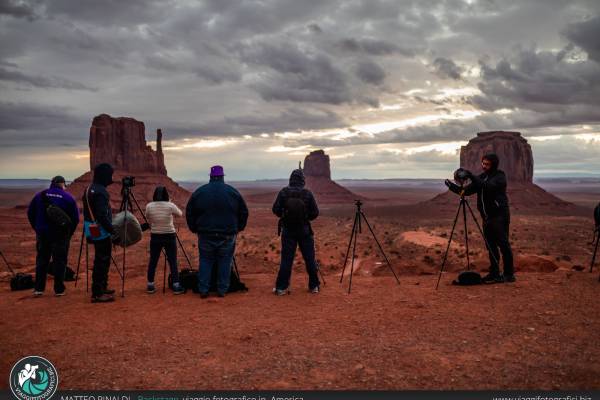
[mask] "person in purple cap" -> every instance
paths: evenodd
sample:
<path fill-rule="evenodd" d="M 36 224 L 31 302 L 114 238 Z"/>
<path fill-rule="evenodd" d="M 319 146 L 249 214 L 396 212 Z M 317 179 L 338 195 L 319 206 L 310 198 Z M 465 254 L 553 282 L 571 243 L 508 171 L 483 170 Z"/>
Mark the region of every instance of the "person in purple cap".
<path fill-rule="evenodd" d="M 219 165 L 211 167 L 209 183 L 198 188 L 192 195 L 186 207 L 186 221 L 190 230 L 198 235 L 198 247 L 200 255 L 200 266 L 198 274 L 198 288 L 201 298 L 208 297 L 213 266 L 217 266 L 218 275 L 217 284 L 217 293 L 219 297 L 224 297 L 228 290 L 230 281 L 231 268 L 235 247 L 236 235 L 246 227 L 248 216 L 248 209 L 242 196 L 236 189 L 224 182 L 224 175 L 223 167 Z"/>
<path fill-rule="evenodd" d="M 65 179 L 61 176 L 56 176 L 52 180 L 49 188 L 36 194 L 29 205 L 27 216 L 30 224 L 36 233 L 36 271 L 34 296 L 41 296 L 45 290 L 46 280 L 51 258 L 54 265 L 54 291 L 56 296 L 61 296 L 65 294 L 64 278 L 70 241 L 73 234 L 79 222 L 79 212 L 75 200 L 65 189 Z"/>

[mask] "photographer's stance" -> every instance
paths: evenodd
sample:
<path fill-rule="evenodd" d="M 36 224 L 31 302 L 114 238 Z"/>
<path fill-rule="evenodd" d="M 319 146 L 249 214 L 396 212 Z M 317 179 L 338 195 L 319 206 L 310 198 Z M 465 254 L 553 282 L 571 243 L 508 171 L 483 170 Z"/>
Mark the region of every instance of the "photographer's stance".
<path fill-rule="evenodd" d="M 48 267 L 51 258 L 54 264 L 54 291 L 56 296 L 62 296 L 65 292 L 64 277 L 70 240 L 79 222 L 79 212 L 75 201 L 71 195 L 65 191 L 65 179 L 61 176 L 57 176 L 52 179 L 49 189 L 36 194 L 28 208 L 28 219 L 36 234 L 36 270 L 34 296 L 41 296 L 45 289 Z"/>
<path fill-rule="evenodd" d="M 274 291 L 275 295 L 284 295 L 289 293 L 289 287 L 296 247 L 299 247 L 304 259 L 309 279 L 309 292 L 318 293 L 320 285 L 315 257 L 315 250 L 313 234 L 310 222 L 318 217 L 319 211 L 313 195 L 308 189 L 304 188 L 305 182 L 304 174 L 300 168 L 292 172 L 289 181 L 289 185 L 279 192 L 272 209 L 273 213 L 280 218 L 278 230 L 281 234 L 281 261 Z"/>
<path fill-rule="evenodd" d="M 232 261 L 235 249 L 236 234 L 246 227 L 248 216 L 248 209 L 244 200 L 239 192 L 230 185 L 225 184 L 223 168 L 219 165 L 211 167 L 209 183 L 197 189 L 192 195 L 186 207 L 186 219 L 189 229 L 198 235 L 198 247 L 200 255 L 200 266 L 198 274 L 198 287 L 201 298 L 207 298 L 210 287 L 212 270 L 216 264 L 218 276 L 217 291 L 219 297 L 224 297 L 229 288 Z"/>
<path fill-rule="evenodd" d="M 486 154 L 482 158 L 483 173 L 477 176 L 467 170 L 467 177 L 473 182 L 464 188 L 464 194 L 468 196 L 477 193 L 477 207 L 483 220 L 483 229 L 486 240 L 489 246 L 490 271 L 482 280 L 487 283 L 515 282 L 513 256 L 509 239 L 510 214 L 508 200 L 506 193 L 507 180 L 504 172 L 498 169 L 499 159 L 496 154 Z M 459 194 L 463 188 L 446 179 L 446 184 L 451 191 Z M 504 275 L 500 274 L 499 266 L 500 252 L 501 252 L 504 265 Z"/>
<path fill-rule="evenodd" d="M 111 260 L 112 242 L 111 236 L 115 231 L 112 224 L 112 210 L 110 204 L 110 196 L 106 188 L 112 183 L 113 168 L 108 163 L 101 163 L 94 168 L 93 182 L 85 191 L 83 195 L 83 204 L 84 224 L 85 234 L 88 240 L 94 244 L 95 252 L 92 277 L 92 302 L 109 302 L 114 301 L 114 289 L 108 289 L 108 274 Z"/>
<path fill-rule="evenodd" d="M 155 273 L 157 265 L 162 249 L 164 248 L 170 268 L 173 285 L 173 294 L 180 294 L 185 293 L 179 281 L 177 261 L 177 252 L 176 231 L 173 222 L 173 215 L 182 216 L 182 212 L 175 204 L 170 201 L 167 189 L 163 186 L 157 186 L 154 192 L 153 201 L 147 204 L 145 214 L 151 229 L 150 250 L 150 256 L 147 275 L 147 292 L 151 294 L 156 292 L 154 281 Z"/>

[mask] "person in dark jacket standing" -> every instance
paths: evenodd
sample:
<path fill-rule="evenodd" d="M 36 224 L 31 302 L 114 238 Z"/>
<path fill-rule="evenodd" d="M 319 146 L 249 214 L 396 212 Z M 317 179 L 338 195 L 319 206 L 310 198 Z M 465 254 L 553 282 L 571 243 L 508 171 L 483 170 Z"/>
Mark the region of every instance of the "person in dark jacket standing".
<path fill-rule="evenodd" d="M 87 188 L 83 195 L 84 228 L 87 239 L 93 243 L 95 250 L 92 278 L 92 302 L 109 302 L 114 301 L 114 289 L 108 289 L 108 273 L 111 261 L 112 241 L 111 237 L 115 231 L 112 224 L 112 210 L 110 204 L 110 196 L 107 190 L 108 186 L 113 183 L 112 179 L 113 169 L 110 164 L 102 163 L 94 167 L 93 183 Z"/>
<path fill-rule="evenodd" d="M 28 219 L 36 234 L 36 270 L 34 296 L 41 296 L 45 289 L 48 267 L 51 258 L 54 265 L 54 291 L 56 296 L 61 296 L 65 294 L 64 276 L 66 268 L 68 252 L 71 238 L 79 222 L 79 212 L 74 198 L 65 191 L 65 179 L 61 176 L 57 176 L 52 179 L 49 189 L 36 194 L 28 206 Z M 47 208 L 51 204 L 63 210 L 70 223 L 64 230 L 56 227 L 48 217 Z"/>
<path fill-rule="evenodd" d="M 221 165 L 211 167 L 209 183 L 198 188 L 192 195 L 186 207 L 186 221 L 190 230 L 198 235 L 198 247 L 200 255 L 200 266 L 198 274 L 198 288 L 202 299 L 208 297 L 213 266 L 217 264 L 218 276 L 217 292 L 219 297 L 224 297 L 229 287 L 232 261 L 235 249 L 236 235 L 246 227 L 248 216 L 248 209 L 244 200 L 237 190 L 224 182 L 224 172 Z"/>
<path fill-rule="evenodd" d="M 296 169 L 291 174 L 288 186 L 282 189 L 278 194 L 272 208 L 273 213 L 280 218 L 278 230 L 281 234 L 281 261 L 274 291 L 275 295 L 282 295 L 289 294 L 289 287 L 296 247 L 299 247 L 305 262 L 309 280 L 309 292 L 318 294 L 320 285 L 318 274 L 318 269 L 315 258 L 315 249 L 313 233 L 310 222 L 318 217 L 319 212 L 313 193 L 305 188 L 305 178 L 301 169 Z"/>
<path fill-rule="evenodd" d="M 467 176 L 472 182 L 464 190 L 464 195 L 468 196 L 477 193 L 477 206 L 483 221 L 483 229 L 486 241 L 489 247 L 490 271 L 483 279 L 486 283 L 514 282 L 516 280 L 514 272 L 513 255 L 509 239 L 510 212 L 508 198 L 506 193 L 507 181 L 505 173 L 499 169 L 499 157 L 492 153 L 482 156 L 482 162 L 483 174 L 475 175 L 467 170 Z M 446 179 L 446 184 L 452 192 L 461 193 L 462 188 Z M 500 274 L 499 263 L 501 252 L 504 266 L 504 275 Z"/>

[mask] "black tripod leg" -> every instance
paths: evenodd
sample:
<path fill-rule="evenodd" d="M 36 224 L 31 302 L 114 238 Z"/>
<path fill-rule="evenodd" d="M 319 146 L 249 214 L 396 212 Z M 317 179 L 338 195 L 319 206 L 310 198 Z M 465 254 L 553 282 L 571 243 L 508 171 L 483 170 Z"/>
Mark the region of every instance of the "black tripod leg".
<path fill-rule="evenodd" d="M 86 294 L 89 290 L 89 258 L 88 253 L 89 255 L 88 244 L 86 240 L 85 247 L 86 265 Z"/>
<path fill-rule="evenodd" d="M 82 228 L 82 232 L 80 246 L 78 260 L 76 272 L 76 277 L 74 286 L 77 287 L 79 271 L 80 271 L 81 258 L 83 249 L 83 243 L 85 238 L 84 233 L 85 235 L 85 229 Z"/>
<path fill-rule="evenodd" d="M 465 199 L 465 204 L 468 208 L 473 219 L 484 241 L 486 248 L 491 255 L 494 261 L 498 266 L 499 269 L 500 267 L 499 260 L 497 259 L 491 250 L 491 248 L 479 223 L 469 203 Z"/>
<path fill-rule="evenodd" d="M 360 214 L 357 212 L 355 215 L 355 217 L 350 237 L 343 266 L 343 268 L 340 279 L 340 283 L 342 282 L 344 275 L 346 267 L 348 257 L 353 238 L 355 236 L 356 232 L 357 222 L 358 218 L 360 218 Z"/>
<path fill-rule="evenodd" d="M 366 217 L 364 213 L 361 210 L 361 214 L 369 229 L 374 239 L 377 244 L 379 249 L 385 260 L 388 266 L 392 272 L 398 284 L 400 284 L 400 283 L 399 279 L 394 270 L 386 254 L 383 249 Z"/>
<path fill-rule="evenodd" d="M 595 246 L 592 259 L 591 261 L 590 270 L 590 274 L 593 270 L 593 269 L 595 262 L 596 257 L 600 239 L 600 232 L 598 232 L 595 244 Z"/>
<path fill-rule="evenodd" d="M 321 279 L 321 281 L 322 281 L 325 286 L 326 284 L 326 282 L 324 278 L 323 274 L 321 270 L 320 265 L 321 264 L 317 263 L 317 270 Z"/>
<path fill-rule="evenodd" d="M 355 232 L 352 252 L 352 256 L 350 273 L 349 282 L 348 294 L 350 294 L 351 290 L 353 273 L 355 257 L 356 244 L 357 240 L 358 232 Z M 360 213 L 357 213 L 357 218 L 360 219 Z M 359 219 L 359 223 L 360 225 L 360 221 Z"/>
<path fill-rule="evenodd" d="M 450 248 L 453 236 L 459 215 L 461 208 L 465 206 L 464 205 L 462 201 L 461 201 L 458 208 L 453 224 L 450 236 L 448 242 L 446 250 L 444 255 L 442 264 L 439 272 L 438 279 L 436 285 L 436 289 L 437 291 L 439 285 L 442 274 L 446 263 Z"/>
<path fill-rule="evenodd" d="M 119 268 L 118 269 L 118 265 L 115 260 L 113 256 L 111 254 L 111 258 L 112 262 L 120 277 L 122 278 L 123 275 L 122 274 Z"/>
<path fill-rule="evenodd" d="M 166 274 L 167 258 L 165 253 L 164 258 L 163 275 L 163 294 L 165 294 L 166 290 Z"/>
<path fill-rule="evenodd" d="M 124 227 L 124 237 L 122 238 L 123 246 L 123 265 L 122 270 L 123 274 L 121 276 L 122 286 L 121 297 L 123 298 L 125 295 L 124 288 L 125 290 L 125 283 L 126 261 L 126 256 L 127 234 L 127 215 L 128 209 L 129 203 L 128 205 L 129 196 L 130 192 L 128 191 L 125 196 L 124 201 L 124 222 L 125 220 Z"/>
<path fill-rule="evenodd" d="M 469 253 L 468 232 L 468 228 L 467 219 L 466 208 L 463 204 L 463 214 L 464 226 L 465 232 L 464 230 L 465 238 L 466 255 L 467 261 L 467 270 L 470 270 L 470 257 Z"/>

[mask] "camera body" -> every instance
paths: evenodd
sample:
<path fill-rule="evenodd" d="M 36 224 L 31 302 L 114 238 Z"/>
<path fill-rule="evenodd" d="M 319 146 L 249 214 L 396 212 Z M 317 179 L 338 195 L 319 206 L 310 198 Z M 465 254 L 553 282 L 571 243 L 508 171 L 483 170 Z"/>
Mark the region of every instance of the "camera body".
<path fill-rule="evenodd" d="M 458 185 L 463 186 L 468 185 L 470 182 L 470 174 L 468 170 L 462 168 L 458 168 L 454 173 L 454 180 Z"/>
<path fill-rule="evenodd" d="M 122 185 L 123 187 L 128 188 L 135 186 L 135 177 L 133 176 L 126 176 L 122 178 Z"/>

